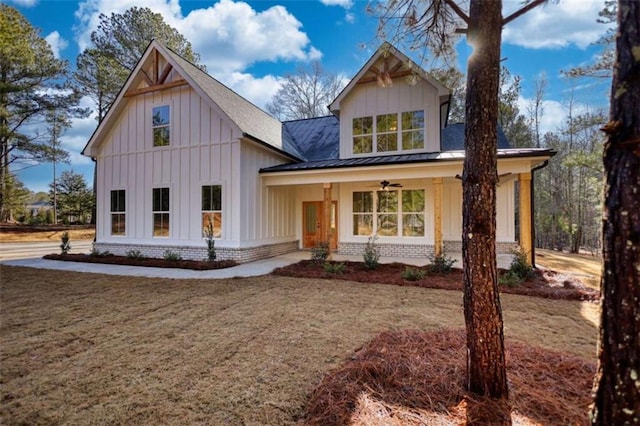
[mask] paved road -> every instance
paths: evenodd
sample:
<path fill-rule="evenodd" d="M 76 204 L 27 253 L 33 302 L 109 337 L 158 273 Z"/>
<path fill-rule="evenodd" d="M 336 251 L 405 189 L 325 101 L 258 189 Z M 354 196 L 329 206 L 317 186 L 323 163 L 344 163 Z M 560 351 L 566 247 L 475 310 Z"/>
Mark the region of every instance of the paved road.
<path fill-rule="evenodd" d="M 60 252 L 60 242 L 32 242 L 28 243 L 0 243 L 0 260 L 21 259 L 42 257 L 43 255 Z M 70 253 L 89 253 L 92 248 L 92 240 L 76 240 L 71 242 L 72 247 Z"/>

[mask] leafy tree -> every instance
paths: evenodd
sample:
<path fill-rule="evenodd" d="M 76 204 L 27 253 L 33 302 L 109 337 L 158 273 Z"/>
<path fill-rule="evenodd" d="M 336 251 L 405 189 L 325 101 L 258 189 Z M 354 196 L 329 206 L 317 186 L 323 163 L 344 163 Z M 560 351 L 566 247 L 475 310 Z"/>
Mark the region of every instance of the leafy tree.
<path fill-rule="evenodd" d="M 63 171 L 57 184 L 58 196 L 58 211 L 64 222 L 85 222 L 89 214 L 92 210 L 95 200 L 92 190 L 88 186 L 82 175 L 75 173 L 72 171 Z M 53 182 L 51 186 L 50 196 L 53 201 Z"/>
<path fill-rule="evenodd" d="M 82 116 L 87 112 L 78 107 L 79 93 L 66 83 L 61 83 L 67 75 L 68 62 L 55 58 L 50 46 L 17 10 L 4 4 L 0 4 L 0 186 L 0 220 L 6 220 L 9 213 L 5 206 L 5 196 L 7 192 L 4 186 L 10 173 L 10 165 L 22 162 L 37 162 L 46 161 L 50 148 L 45 136 L 27 129 L 30 125 L 39 124 L 48 112 L 54 110 L 66 116 Z"/>
<path fill-rule="evenodd" d="M 45 119 L 49 126 L 50 144 L 50 148 L 45 157 L 47 161 L 52 163 L 53 169 L 53 210 L 54 224 L 56 223 L 57 217 L 57 174 L 56 169 L 58 163 L 69 163 L 69 153 L 66 151 L 60 148 L 60 138 L 64 131 L 70 127 L 71 125 L 70 121 L 63 115 L 54 110 L 48 112 Z"/>
<path fill-rule="evenodd" d="M 193 49 L 191 43 L 175 29 L 166 23 L 160 14 L 148 8 L 132 7 L 122 14 L 113 13 L 109 16 L 101 14 L 99 18 L 100 22 L 97 29 L 91 34 L 92 47 L 79 54 L 76 61 L 77 67 L 74 77 L 84 94 L 89 96 L 96 102 L 98 122 L 102 120 L 130 73 L 135 67 L 151 40 L 156 39 L 188 60 L 197 64 L 201 57 Z"/>
<path fill-rule="evenodd" d="M 595 402 L 592 413 L 592 425 L 621 425 L 637 423 L 640 416 L 640 314 L 640 96 L 640 55 L 640 1 L 620 0 L 618 4 L 618 29 L 616 40 L 615 62 L 611 92 L 610 121 L 604 128 L 608 138 L 604 152 L 604 162 L 606 180 L 605 211 L 603 226 L 603 253 L 604 267 L 601 284 L 603 297 L 599 344 L 599 361 L 595 384 Z"/>
<path fill-rule="evenodd" d="M 379 3 L 384 12 L 380 25 L 404 28 L 401 39 L 408 38 L 413 47 L 419 42 L 435 54 L 452 49 L 451 33 L 464 22 L 468 41 L 476 48 L 468 61 L 465 110 L 465 156 L 462 180 L 463 186 L 463 248 L 464 270 L 464 308 L 467 333 L 467 388 L 472 393 L 502 401 L 501 409 L 483 413 L 485 417 L 473 419 L 476 423 L 511 424 L 509 405 L 505 403 L 508 399 L 504 349 L 503 323 L 498 289 L 495 244 L 497 165 L 497 129 L 499 110 L 500 49 L 502 28 L 510 22 L 545 1 L 533 0 L 506 18 L 502 18 L 502 3 L 498 0 L 470 0 L 468 14 L 453 0 L 433 0 L 425 2 L 417 0 L 401 0 Z"/>
<path fill-rule="evenodd" d="M 512 79 L 509 71 L 506 67 L 502 67 L 500 75 L 498 121 L 508 141 L 515 147 L 519 148 L 531 146 L 533 136 L 528 118 L 521 114 L 517 103 L 521 90 L 521 80 L 520 76 L 514 76 Z"/>
<path fill-rule="evenodd" d="M 5 181 L 3 185 L 4 191 L 5 204 L 4 206 L 8 214 L 7 221 L 12 222 L 24 214 L 25 206 L 29 199 L 30 192 L 18 178 L 13 174 L 9 173 L 5 175 Z"/>
<path fill-rule="evenodd" d="M 281 87 L 274 96 L 271 102 L 266 105 L 267 111 L 281 120 L 293 120 L 325 116 L 328 112 L 327 107 L 338 95 L 345 85 L 337 75 L 325 72 L 320 63 L 315 61 L 308 68 L 300 67 L 295 74 L 287 74 Z"/>

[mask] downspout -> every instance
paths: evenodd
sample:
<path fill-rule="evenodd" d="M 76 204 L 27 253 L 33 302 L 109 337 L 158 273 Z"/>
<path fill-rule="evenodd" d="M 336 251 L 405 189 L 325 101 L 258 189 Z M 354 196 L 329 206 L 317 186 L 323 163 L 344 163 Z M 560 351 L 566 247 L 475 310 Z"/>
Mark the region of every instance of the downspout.
<path fill-rule="evenodd" d="M 94 164 L 93 188 L 94 200 L 94 204 L 92 214 L 92 222 L 94 222 L 94 237 L 93 242 L 95 245 L 97 238 L 97 205 L 98 201 L 97 196 L 97 177 L 98 171 L 97 169 L 98 165 L 96 157 L 91 156 L 91 159 Z"/>
<path fill-rule="evenodd" d="M 535 263 L 535 248 L 536 244 L 535 227 L 535 200 L 534 196 L 535 180 L 534 181 L 535 172 L 545 167 L 549 164 L 549 160 L 545 160 L 543 163 L 531 169 L 531 176 L 530 197 L 531 201 L 530 210 L 531 210 L 530 214 L 532 219 L 531 222 L 531 249 L 530 247 L 532 258 L 532 267 L 537 268 Z"/>

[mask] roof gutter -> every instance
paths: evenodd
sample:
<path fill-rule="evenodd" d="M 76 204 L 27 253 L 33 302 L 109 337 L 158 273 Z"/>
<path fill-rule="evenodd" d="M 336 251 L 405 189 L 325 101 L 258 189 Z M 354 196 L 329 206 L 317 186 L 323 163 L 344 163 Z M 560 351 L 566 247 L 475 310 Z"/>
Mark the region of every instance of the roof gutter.
<path fill-rule="evenodd" d="M 534 195 L 535 179 L 534 181 L 535 172 L 544 168 L 549 164 L 549 160 L 545 160 L 545 161 L 531 170 L 531 179 L 530 196 L 531 202 L 530 206 L 531 224 L 531 249 L 530 247 L 532 258 L 532 267 L 536 269 L 535 254 L 536 239 L 535 230 L 535 200 Z"/>

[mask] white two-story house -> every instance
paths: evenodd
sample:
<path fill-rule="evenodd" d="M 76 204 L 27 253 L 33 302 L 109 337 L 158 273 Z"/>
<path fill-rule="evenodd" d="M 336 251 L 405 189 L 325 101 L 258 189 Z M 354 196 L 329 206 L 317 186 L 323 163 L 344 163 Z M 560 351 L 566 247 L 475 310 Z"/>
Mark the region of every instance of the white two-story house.
<path fill-rule="evenodd" d="M 82 153 L 97 161 L 97 212 L 96 249 L 122 255 L 134 249 L 148 256 L 161 257 L 167 249 L 181 254 L 183 258 L 206 259 L 205 228 L 213 224 L 218 258 L 244 262 L 315 246 L 328 241 L 333 250 L 343 254 L 361 254 L 369 237 L 375 235 L 382 256 L 423 257 L 433 253 L 461 251 L 462 191 L 460 178 L 464 157 L 464 125 L 446 125 L 450 91 L 396 49 L 385 43 L 366 63 L 329 107 L 327 117 L 281 123 L 166 47 L 153 40 L 128 79 L 104 120 L 100 123 Z M 554 154 L 548 149 L 512 149 L 500 134 L 498 156 L 499 185 L 497 191 L 497 252 L 505 252 L 520 244 L 526 251 L 531 249 L 531 174 Z"/>

